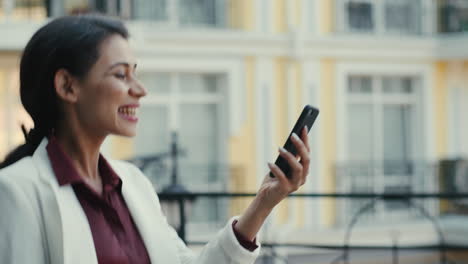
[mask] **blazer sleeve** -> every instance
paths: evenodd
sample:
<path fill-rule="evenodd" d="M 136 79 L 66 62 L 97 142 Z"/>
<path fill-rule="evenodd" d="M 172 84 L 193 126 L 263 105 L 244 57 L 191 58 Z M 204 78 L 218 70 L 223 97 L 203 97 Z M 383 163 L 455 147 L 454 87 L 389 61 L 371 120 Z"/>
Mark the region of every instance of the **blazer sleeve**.
<path fill-rule="evenodd" d="M 45 251 L 43 248 L 43 241 L 38 217 L 35 213 L 30 200 L 29 200 L 19 182 L 14 180 L 15 175 L 6 175 L 0 172 L 0 263 L 4 264 L 17 263 L 47 263 Z"/>
<path fill-rule="evenodd" d="M 254 263 L 260 252 L 261 246 L 253 251 L 249 251 L 242 246 L 237 239 L 232 228 L 232 224 L 236 217 L 233 217 L 217 234 L 208 244 L 204 246 L 200 253 L 196 254 L 190 249 L 185 244 L 179 237 L 177 233 L 172 226 L 169 225 L 165 217 L 164 217 L 164 224 L 170 234 L 170 240 L 176 244 L 177 250 L 182 264 L 216 264 L 220 263 L 233 264 L 247 264 Z M 133 168 L 137 170 L 141 177 L 138 177 L 144 180 L 149 192 L 152 192 L 157 208 L 163 216 L 157 195 L 151 183 L 143 174 L 140 170 L 135 167 Z"/>

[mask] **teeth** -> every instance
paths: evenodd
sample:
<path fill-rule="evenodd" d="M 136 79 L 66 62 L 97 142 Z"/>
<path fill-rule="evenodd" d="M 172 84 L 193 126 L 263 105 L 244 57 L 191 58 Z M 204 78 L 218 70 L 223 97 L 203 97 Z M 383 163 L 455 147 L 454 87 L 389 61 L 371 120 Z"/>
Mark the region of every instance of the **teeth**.
<path fill-rule="evenodd" d="M 118 113 L 119 112 L 126 115 L 132 116 L 136 115 L 137 111 L 138 110 L 134 107 L 121 107 L 118 109 Z"/>

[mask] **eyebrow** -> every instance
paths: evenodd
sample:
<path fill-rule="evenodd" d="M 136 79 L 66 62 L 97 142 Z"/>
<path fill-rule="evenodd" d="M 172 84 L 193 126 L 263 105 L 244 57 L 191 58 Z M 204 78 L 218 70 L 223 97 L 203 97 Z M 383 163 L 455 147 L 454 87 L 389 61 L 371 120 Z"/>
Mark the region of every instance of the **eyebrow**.
<path fill-rule="evenodd" d="M 113 64 L 108 68 L 108 72 L 109 71 L 118 66 L 124 66 L 130 68 L 131 68 L 131 67 L 130 63 L 126 62 L 118 62 Z M 136 62 L 133 66 L 133 69 L 136 69 L 137 65 Z"/>

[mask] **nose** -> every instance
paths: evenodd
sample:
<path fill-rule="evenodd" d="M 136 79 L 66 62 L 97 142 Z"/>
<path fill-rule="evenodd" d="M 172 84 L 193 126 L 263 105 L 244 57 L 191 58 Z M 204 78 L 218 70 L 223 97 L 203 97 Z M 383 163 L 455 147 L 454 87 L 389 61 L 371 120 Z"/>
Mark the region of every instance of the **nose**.
<path fill-rule="evenodd" d="M 139 98 L 144 96 L 147 94 L 147 90 L 146 89 L 141 82 L 136 79 L 135 78 L 133 85 L 132 84 L 129 90 L 129 94 L 132 96 Z"/>

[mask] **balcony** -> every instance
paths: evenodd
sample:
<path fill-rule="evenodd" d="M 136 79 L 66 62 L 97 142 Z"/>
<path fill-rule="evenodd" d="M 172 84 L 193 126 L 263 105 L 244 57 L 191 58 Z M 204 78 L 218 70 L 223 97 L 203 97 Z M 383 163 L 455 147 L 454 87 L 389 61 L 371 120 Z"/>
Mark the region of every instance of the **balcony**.
<path fill-rule="evenodd" d="M 385 161 L 381 163 L 373 162 L 349 162 L 336 165 L 336 179 L 338 191 L 344 193 L 378 193 L 393 194 L 427 192 L 434 192 L 438 191 L 438 179 L 439 177 L 436 165 L 430 164 L 423 162 Z M 390 199 L 370 205 L 369 209 L 362 212 L 362 217 L 361 222 L 368 224 L 374 224 L 379 225 L 391 223 L 396 220 L 399 221 L 404 220 L 408 221 L 415 220 L 422 217 L 418 208 L 409 204 L 404 200 L 394 200 Z M 353 216 L 363 209 L 370 201 L 359 199 L 341 201 L 338 206 L 338 225 L 343 225 L 350 222 Z M 433 201 L 423 200 L 425 201 L 416 201 L 417 205 L 422 207 L 425 211 L 431 214 L 438 214 L 437 204 Z"/>
<path fill-rule="evenodd" d="M 383 167 L 376 163 L 362 163 L 350 162 L 337 165 L 337 180 L 341 189 L 334 193 L 305 193 L 293 194 L 287 199 L 313 200 L 318 203 L 333 200 L 333 204 L 325 202 L 322 206 L 334 206 L 344 202 L 353 209 L 345 212 L 348 216 L 339 215 L 337 225 L 295 226 L 266 223 L 261 234 L 263 249 L 260 257 L 256 263 L 277 263 L 274 261 L 287 261 L 287 263 L 341 263 L 345 264 L 358 263 L 393 263 L 434 264 L 465 263 L 468 259 L 468 234 L 465 227 L 468 223 L 467 211 L 463 201 L 468 197 L 468 193 L 459 188 L 454 190 L 454 183 L 468 187 L 468 182 L 463 178 L 468 172 L 468 162 L 443 162 L 436 164 L 413 162 L 385 162 Z M 179 219 L 175 227 L 190 247 L 196 251 L 209 240 L 215 236 L 215 230 L 221 228 L 230 217 L 227 208 L 243 211 L 240 207 L 247 206 L 241 199 L 252 198 L 256 193 L 227 192 L 223 188 L 216 190 L 212 188 L 198 189 L 188 188 L 191 192 L 181 193 L 159 192 L 160 201 L 176 200 L 183 204 L 188 200 L 192 201 L 199 212 L 224 212 L 217 215 L 217 221 L 210 223 L 211 231 L 193 223 L 197 216 L 183 210 L 176 216 L 172 216 L 166 211 L 168 218 L 175 217 Z M 163 163 L 165 156 L 138 158 L 134 161 L 152 181 L 160 183 L 167 177 L 168 167 Z M 193 167 L 184 174 L 190 174 L 191 178 L 198 171 L 197 179 L 204 175 L 223 173 L 220 166 L 209 166 L 199 170 Z M 221 178 L 237 179 L 236 175 L 244 174 L 243 168 L 230 167 Z M 390 176 L 397 178 L 379 182 L 379 177 Z M 314 210 L 314 218 L 320 218 L 320 210 Z M 440 190 L 433 189 L 439 185 L 438 179 L 443 179 Z M 438 207 L 443 203 L 447 204 L 443 210 Z M 356 188 L 345 188 L 353 185 Z M 216 204 L 221 207 L 212 207 Z"/>

